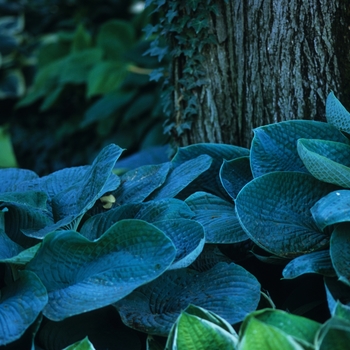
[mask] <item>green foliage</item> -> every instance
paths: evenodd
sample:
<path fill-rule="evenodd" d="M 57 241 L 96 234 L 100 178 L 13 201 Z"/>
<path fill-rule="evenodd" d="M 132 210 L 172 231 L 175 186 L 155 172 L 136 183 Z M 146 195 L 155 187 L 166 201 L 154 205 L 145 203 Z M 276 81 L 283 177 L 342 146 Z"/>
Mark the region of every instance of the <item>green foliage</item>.
<path fill-rule="evenodd" d="M 152 73 L 151 78 L 157 80 L 163 74 L 166 78 L 163 91 L 163 101 L 164 110 L 168 117 L 165 126 L 165 132 L 177 136 L 185 132 L 186 129 L 190 129 L 194 118 L 198 113 L 198 98 L 196 92 L 198 88 L 206 84 L 205 73 L 202 65 L 203 59 L 203 50 L 206 46 L 217 42 L 216 36 L 207 29 L 210 28 L 211 14 L 217 15 L 218 11 L 216 5 L 210 0 L 205 2 L 197 0 L 185 1 L 187 2 L 175 1 L 151 0 L 146 2 L 146 6 L 150 6 L 154 8 L 154 12 L 160 13 L 160 19 L 156 25 L 148 24 L 144 29 L 148 37 L 153 37 L 153 40 L 147 53 L 152 56 L 157 56 L 160 62 L 165 56 L 169 55 L 174 62 L 172 68 L 174 70 L 181 69 L 181 78 L 175 83 L 179 85 L 178 90 L 182 92 L 173 97 L 173 82 L 168 84 L 173 78 L 171 70 L 168 72 L 157 69 Z M 184 106 L 181 114 L 181 120 L 174 121 L 173 115 L 180 112 L 179 107 L 180 101 Z M 182 67 L 178 69 L 177 65 Z"/>
<path fill-rule="evenodd" d="M 130 153 L 167 142 L 167 137 L 163 135 L 162 128 L 164 117 L 160 104 L 160 85 L 150 81 L 149 76 L 153 69 L 162 67 L 156 59 L 142 55 L 150 47 L 141 28 L 154 21 L 155 16 L 147 10 L 131 15 L 131 3 L 109 0 L 102 5 L 92 2 L 60 0 L 54 1 L 36 0 L 20 7 L 18 18 L 22 19 L 20 33 L 13 31 L 7 35 L 16 36 L 15 56 L 11 53 L 11 63 L 20 66 L 23 77 L 20 94 L 13 95 L 10 101 L 2 108 L 4 112 L 0 124 L 10 124 L 15 153 L 21 167 L 29 168 L 42 175 L 67 166 L 75 166 L 91 162 L 101 148 L 110 143 L 117 143 Z M 70 149 L 75 149 L 75 157 L 70 156 Z M 10 67 L 3 65 L 4 69 L 9 73 Z"/>
<path fill-rule="evenodd" d="M 116 319 L 119 314 L 123 323 L 119 322 L 118 331 L 124 334 L 126 325 L 135 330 L 127 335 L 138 339 L 138 332 L 166 336 L 182 310 L 194 303 L 217 314 L 231 323 L 239 323 L 249 313 L 257 308 L 260 297 L 260 284 L 252 274 L 229 259 L 209 249 L 205 243 L 237 242 L 248 239 L 237 224 L 224 232 L 225 240 L 204 215 L 204 205 L 209 209 L 208 214 L 216 216 L 216 226 L 225 226 L 229 210 L 234 214 L 234 205 L 215 195 L 203 192 L 211 169 L 217 171 L 225 155 L 239 156 L 247 151 L 233 146 L 205 145 L 180 149 L 172 161 L 157 165 L 146 165 L 126 172 L 120 176 L 114 174 L 115 164 L 124 150 L 113 144 L 103 149 L 91 165 L 63 169 L 41 178 L 32 171 L 12 168 L 0 171 L 0 176 L 5 179 L 0 188 L 1 230 L 0 266 L 9 268 L 3 281 L 3 297 L 10 289 L 14 304 L 19 297 L 24 303 L 18 305 L 25 311 L 22 317 L 6 307 L 6 298 L 1 302 L 8 315 L 4 316 L 1 326 L 8 325 L 14 317 L 20 318 L 13 336 L 4 332 L 2 344 L 26 341 L 23 334 L 36 321 L 37 332 L 36 343 L 47 348 L 57 348 L 54 341 L 56 335 L 63 334 L 69 323 L 81 335 L 80 339 L 65 334 L 58 348 L 93 346 L 101 340 L 93 331 L 84 331 L 75 324 L 84 324 L 104 310 L 110 310 Z M 200 177 L 204 185 L 201 192 L 191 193 L 192 189 L 200 189 Z M 188 202 L 182 199 L 185 193 L 190 193 Z M 27 276 L 32 276 L 30 285 L 26 286 Z M 202 204 L 197 202 L 207 198 L 210 200 Z M 76 343 L 88 335 L 89 340 Z M 134 343 L 134 349 L 140 349 L 139 343 Z M 36 320 L 42 314 L 45 321 Z M 222 214 L 219 208 L 225 208 Z M 29 341 L 33 341 L 33 332 Z M 22 293 L 30 296 L 25 298 Z"/>
<path fill-rule="evenodd" d="M 346 349 L 350 338 L 349 201 L 349 191 L 346 185 L 348 138 L 337 127 L 326 123 L 296 120 L 257 128 L 251 151 L 236 146 L 213 144 L 201 144 L 180 148 L 171 161 L 156 165 L 143 165 L 116 176 L 116 171 L 123 149 L 113 144 L 103 148 L 91 165 L 67 168 L 42 177 L 29 170 L 17 169 L 0 170 L 0 242 L 0 266 L 3 270 L 0 310 L 0 337 L 2 345 L 35 344 L 45 349 L 80 348 L 109 348 L 118 343 L 123 348 L 140 349 L 147 333 L 146 349 L 232 349 L 236 350 L 265 349 Z M 327 102 L 327 118 L 337 114 L 341 105 L 331 93 Z M 276 290 L 277 283 L 287 283 L 285 289 Z"/>

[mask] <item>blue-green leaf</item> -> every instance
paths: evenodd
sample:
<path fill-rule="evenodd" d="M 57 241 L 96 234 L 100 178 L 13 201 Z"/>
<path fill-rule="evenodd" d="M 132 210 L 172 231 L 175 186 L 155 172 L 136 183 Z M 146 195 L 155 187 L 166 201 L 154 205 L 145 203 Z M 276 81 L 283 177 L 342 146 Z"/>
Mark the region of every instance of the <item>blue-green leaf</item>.
<path fill-rule="evenodd" d="M 177 269 L 189 266 L 199 255 L 203 249 L 205 242 L 205 233 L 202 225 L 192 220 L 186 219 L 173 219 L 153 222 L 155 226 L 164 232 L 165 235 L 171 239 L 177 251 L 175 259 L 173 263 L 169 269 Z"/>
<path fill-rule="evenodd" d="M 260 286 L 256 278 L 239 265 L 233 264 L 219 263 L 211 269 L 202 273 L 189 269 L 184 269 L 168 271 L 154 281 L 138 289 L 118 302 L 114 304 L 121 316 L 124 323 L 133 328 L 150 334 L 167 335 L 182 310 L 191 304 L 204 308 L 217 314 L 231 324 L 239 322 L 250 312 L 256 309 L 260 296 Z"/>
<path fill-rule="evenodd" d="M 1 290 L 0 307 L 0 345 L 8 344 L 20 338 L 25 331 L 36 319 L 47 303 L 48 298 L 47 293 L 45 288 L 37 276 L 33 273 L 29 271 L 22 271 L 18 280 L 7 286 Z"/>
<path fill-rule="evenodd" d="M 207 243 L 235 243 L 247 240 L 249 238 L 243 230 L 236 216 L 234 204 L 228 202 L 214 195 L 203 192 L 197 192 L 189 197 L 185 201 L 194 213 L 193 219 L 202 224 L 205 230 Z"/>
<path fill-rule="evenodd" d="M 324 276 L 334 277 L 336 274 L 334 270 L 330 256 L 329 249 L 315 252 L 309 254 L 303 255 L 294 259 L 286 265 L 282 273 L 284 278 L 290 279 L 295 278 L 307 273 L 315 273 L 320 274 Z"/>
<path fill-rule="evenodd" d="M 23 249 L 22 247 L 13 241 L 7 236 L 5 232 L 4 211 L 0 211 L 0 262 L 4 259 L 10 258 L 15 256 L 19 254 Z"/>
<path fill-rule="evenodd" d="M 299 139 L 297 147 L 299 155 L 308 171 L 316 178 L 322 181 L 335 184 L 342 187 L 350 188 L 350 146 L 346 144 L 338 142 L 321 140 L 313 140 Z"/>
<path fill-rule="evenodd" d="M 122 298 L 141 285 L 150 281 L 162 274 L 173 262 L 176 252 L 172 243 L 162 232 L 154 226 L 139 220 L 123 220 L 115 224 L 96 241 L 92 243 L 75 231 L 59 231 L 48 234 L 44 239 L 38 253 L 31 262 L 27 265 L 27 269 L 36 273 L 48 290 L 49 301 L 44 310 L 44 315 L 52 320 L 58 321 L 70 316 L 99 308 L 110 304 Z"/>
<path fill-rule="evenodd" d="M 115 197 L 118 205 L 134 202 L 141 202 L 147 198 L 151 193 L 163 184 L 165 180 L 170 169 L 171 164 L 170 162 L 158 165 L 146 165 L 129 171 L 122 176 L 121 177 L 121 184 L 116 191 L 112 192 Z"/>
<path fill-rule="evenodd" d="M 6 219 L 5 224 L 5 230 L 10 239 L 23 247 L 29 247 L 38 242 L 26 236 L 22 233 L 35 232 L 44 228 L 53 223 L 52 213 L 46 209 L 47 194 L 40 192 L 29 191 L 25 192 L 2 193 L 0 196 L 0 209 L 7 208 L 8 210 L 5 215 Z"/>
<path fill-rule="evenodd" d="M 192 218 L 194 214 L 190 209 L 187 204 L 180 200 L 171 198 L 161 200 L 148 202 L 144 203 L 135 203 L 125 204 L 110 210 L 104 213 L 99 214 L 92 217 L 85 222 L 80 231 L 81 234 L 91 240 L 97 239 L 99 237 L 116 222 L 125 219 L 136 219 L 143 220 L 150 223 L 153 223 L 157 221 L 177 219 L 182 219 L 180 218 L 188 219 Z"/>
<path fill-rule="evenodd" d="M 174 197 L 204 172 L 210 168 L 212 162 L 212 158 L 207 155 L 203 154 L 193 159 L 188 160 L 174 168 L 170 171 L 168 176 L 164 184 L 160 188 L 156 190 L 150 195 L 149 199 L 153 199 L 172 198 Z"/>
<path fill-rule="evenodd" d="M 303 120 L 292 120 L 268 125 L 260 127 L 254 130 L 254 136 L 251 148 L 251 168 L 254 177 L 258 177 L 264 174 L 275 171 L 288 171 L 307 172 L 307 171 L 297 152 L 297 140 L 301 138 L 308 139 L 317 139 L 330 140 L 338 142 L 348 143 L 347 138 L 335 127 L 326 123 Z"/>
<path fill-rule="evenodd" d="M 340 130 L 350 133 L 350 114 L 335 96 L 332 91 L 328 96 L 326 102 L 326 118 L 328 123 L 334 126 Z"/>
<path fill-rule="evenodd" d="M 239 193 L 236 200 L 236 210 L 240 223 L 247 234 L 257 245 L 273 254 L 283 257 L 293 258 L 300 255 L 309 253 L 327 246 L 330 236 L 320 231 L 312 217 L 310 211 L 311 207 L 321 198 L 333 190 L 335 186 L 321 182 L 308 174 L 296 172 L 273 172 L 259 177 L 247 184 Z"/>
<path fill-rule="evenodd" d="M 330 313 L 333 315 L 335 311 L 337 304 L 338 300 L 339 301 L 349 307 L 350 305 L 350 286 L 340 281 L 336 278 L 325 277 L 324 280 L 327 298 L 328 306 Z"/>
<path fill-rule="evenodd" d="M 106 192 L 115 190 L 120 185 L 120 179 L 112 173 L 112 171 L 117 160 L 123 151 L 121 148 L 113 144 L 111 144 L 103 149 L 96 158 L 91 166 L 81 179 L 77 179 L 77 183 L 56 195 L 53 199 L 53 209 L 55 213 L 60 219 L 70 215 L 80 215 L 90 209 L 99 198 Z"/>
<path fill-rule="evenodd" d="M 220 169 L 220 178 L 222 185 L 231 198 L 235 200 L 239 192 L 247 183 L 253 179 L 253 178 L 250 166 L 250 157 L 241 157 L 228 161 L 224 161 Z"/>
<path fill-rule="evenodd" d="M 315 204 L 311 209 L 312 215 L 316 223 L 321 230 L 328 226 L 343 222 L 350 221 L 350 190 L 337 190 L 330 193 L 319 200 Z"/>
<path fill-rule="evenodd" d="M 30 170 L 24 169 L 12 168 L 9 168 L 5 169 L 0 169 L 0 176 L 1 180 L 0 185 L 0 192 L 5 192 L 12 191 L 13 186 L 17 184 L 25 181 L 32 180 L 38 178 L 38 175 L 34 172 Z"/>
<path fill-rule="evenodd" d="M 213 160 L 209 170 L 204 173 L 186 189 L 182 195 L 184 199 L 193 193 L 199 191 L 204 191 L 218 196 L 224 199 L 230 199 L 222 186 L 219 175 L 220 168 L 224 160 L 230 160 L 245 156 L 249 156 L 249 149 L 231 145 L 207 143 L 200 143 L 181 148 L 177 152 L 172 161 L 175 167 L 183 163 L 200 155 L 205 154 L 209 155 Z"/>
<path fill-rule="evenodd" d="M 344 223 L 336 225 L 331 237 L 330 242 L 330 254 L 333 265 L 339 280 L 345 283 L 350 286 L 350 268 L 349 264 L 350 250 L 350 223 Z"/>

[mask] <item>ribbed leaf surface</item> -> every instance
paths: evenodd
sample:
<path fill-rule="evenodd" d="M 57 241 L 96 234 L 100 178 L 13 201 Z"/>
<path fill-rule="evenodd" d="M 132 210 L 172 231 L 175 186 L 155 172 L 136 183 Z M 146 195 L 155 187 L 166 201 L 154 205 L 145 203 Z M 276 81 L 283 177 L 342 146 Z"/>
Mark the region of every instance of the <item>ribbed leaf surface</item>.
<path fill-rule="evenodd" d="M 157 221 L 179 219 L 188 219 L 192 218 L 194 214 L 190 209 L 186 203 L 177 199 L 168 198 L 162 200 L 152 201 L 144 203 L 137 203 L 125 204 L 110 210 L 104 213 L 99 214 L 92 217 L 85 222 L 80 231 L 81 234 L 91 240 L 97 239 L 99 237 L 116 222 L 125 219 L 138 219 L 153 223 Z"/>
<path fill-rule="evenodd" d="M 235 243 L 247 240 L 248 237 L 242 228 L 236 216 L 234 204 L 228 202 L 214 195 L 203 192 L 196 192 L 196 193 L 187 198 L 185 202 L 186 202 L 195 215 L 192 219 L 202 224 L 205 230 L 207 243 Z"/>
<path fill-rule="evenodd" d="M 335 126 L 340 130 L 350 133 L 350 114 L 335 96 L 332 91 L 328 96 L 326 102 L 326 118 L 328 123 Z"/>
<path fill-rule="evenodd" d="M 125 324 L 133 328 L 150 334 L 167 335 L 182 310 L 191 304 L 204 308 L 215 313 L 232 324 L 241 321 L 250 312 L 256 309 L 260 296 L 260 285 L 254 276 L 241 267 L 235 264 L 219 263 L 211 269 L 202 273 L 189 269 L 184 269 L 168 271 L 154 281 L 138 289 L 115 304 Z"/>
<path fill-rule="evenodd" d="M 27 269 L 36 273 L 48 290 L 49 302 L 44 311 L 44 315 L 50 319 L 58 321 L 70 316 L 99 308 L 110 304 L 122 298 L 139 286 L 152 280 L 164 272 L 174 260 L 176 252 L 172 243 L 159 229 L 143 221 L 137 220 L 124 220 L 115 224 L 96 241 L 92 242 L 74 231 L 58 231 L 47 235 L 34 259 L 27 265 Z"/>
<path fill-rule="evenodd" d="M 193 159 L 191 159 L 183 163 L 173 167 L 170 171 L 168 176 L 164 184 L 160 188 L 156 190 L 150 195 L 149 199 L 154 199 L 172 198 L 179 194 L 182 190 L 190 184 L 204 172 L 209 169 L 212 163 L 212 158 L 207 155 L 203 154 Z"/>
<path fill-rule="evenodd" d="M 307 273 L 315 273 L 320 274 L 324 276 L 334 277 L 336 275 L 334 270 L 330 256 L 329 250 L 327 249 L 325 250 L 319 251 L 304 255 L 301 256 L 294 259 L 286 265 L 283 271 L 283 277 L 289 279 L 295 278 Z"/>
<path fill-rule="evenodd" d="M 180 148 L 174 157 L 172 161 L 176 167 L 183 163 L 200 155 L 205 154 L 210 156 L 213 160 L 209 170 L 204 173 L 187 188 L 181 194 L 181 198 L 186 198 L 191 194 L 198 191 L 204 191 L 218 196 L 224 199 L 229 199 L 226 192 L 222 186 L 219 176 L 220 168 L 224 160 L 230 160 L 245 156 L 249 156 L 249 151 L 248 149 L 232 145 L 208 143 L 200 143 Z"/>
<path fill-rule="evenodd" d="M 307 171 L 297 152 L 297 140 L 301 138 L 308 139 L 317 139 L 330 140 L 338 142 L 348 143 L 347 138 L 335 127 L 326 123 L 303 120 L 292 120 L 268 125 L 260 127 L 254 130 L 254 136 L 251 148 L 251 168 L 254 177 L 258 177 L 267 173 L 275 171 L 286 171 L 307 172 Z"/>
<path fill-rule="evenodd" d="M 332 192 L 325 196 L 315 203 L 315 205 L 311 208 L 311 212 L 314 219 L 319 228 L 323 231 L 325 227 L 338 223 L 350 221 L 350 190 L 337 190 Z"/>
<path fill-rule="evenodd" d="M 141 202 L 147 198 L 151 193 L 163 184 L 167 176 L 171 166 L 171 162 L 159 165 L 146 165 L 129 171 L 122 176 L 121 177 L 121 184 L 113 194 L 115 196 L 117 205 L 121 205 L 126 203 Z"/>
<path fill-rule="evenodd" d="M 0 307 L 0 345 L 8 344 L 20 338 L 25 331 L 36 319 L 47 303 L 48 299 L 47 293 L 45 288 L 37 276 L 33 273 L 29 271 L 24 271 L 20 272 L 20 278 L 11 284 L 5 287 L 1 290 Z"/>
<path fill-rule="evenodd" d="M 349 264 L 350 256 L 350 223 L 344 223 L 336 226 L 332 234 L 330 242 L 330 254 L 333 265 L 339 280 L 345 283 L 350 286 L 350 268 Z"/>
<path fill-rule="evenodd" d="M 329 236 L 319 230 L 311 215 L 310 210 L 317 201 L 334 189 L 333 185 L 323 183 L 308 174 L 295 172 L 275 172 L 258 177 L 246 185 L 237 196 L 236 203 L 236 211 L 241 224 L 248 236 L 258 245 L 264 249 L 278 256 L 293 258 L 325 247 L 329 242 Z"/>
<path fill-rule="evenodd" d="M 224 161 L 220 169 L 220 178 L 222 185 L 231 198 L 235 200 L 235 199 L 239 192 L 247 183 L 253 179 L 250 164 L 250 157 L 243 157 L 235 159 L 228 161 Z"/>
<path fill-rule="evenodd" d="M 297 148 L 299 155 L 308 171 L 316 178 L 322 181 L 335 184 L 346 188 L 350 188 L 350 147 L 349 145 L 338 142 L 319 140 L 313 140 L 299 139 Z"/>

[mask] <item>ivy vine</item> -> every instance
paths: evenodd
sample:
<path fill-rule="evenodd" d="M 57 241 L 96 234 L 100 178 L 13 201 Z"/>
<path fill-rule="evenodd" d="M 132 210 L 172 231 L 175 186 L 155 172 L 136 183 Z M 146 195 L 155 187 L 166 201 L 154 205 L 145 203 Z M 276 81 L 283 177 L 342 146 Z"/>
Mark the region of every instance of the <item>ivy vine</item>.
<path fill-rule="evenodd" d="M 218 15 L 217 5 L 211 0 L 178 0 L 174 1 L 158 0 L 146 0 L 146 6 L 154 6 L 154 12 L 159 15 L 159 21 L 156 25 L 148 24 L 144 29 L 147 37 L 154 38 L 149 49 L 145 54 L 158 57 L 160 62 L 167 55 L 171 62 L 168 69 L 162 68 L 152 71 L 151 80 L 164 79 L 162 102 L 164 111 L 167 117 L 164 131 L 176 137 L 181 136 L 186 129 L 191 129 L 193 121 L 198 112 L 199 96 L 202 87 L 207 84 L 206 72 L 203 66 L 204 57 L 202 52 L 207 45 L 217 44 L 217 40 L 212 29 L 212 14 Z"/>

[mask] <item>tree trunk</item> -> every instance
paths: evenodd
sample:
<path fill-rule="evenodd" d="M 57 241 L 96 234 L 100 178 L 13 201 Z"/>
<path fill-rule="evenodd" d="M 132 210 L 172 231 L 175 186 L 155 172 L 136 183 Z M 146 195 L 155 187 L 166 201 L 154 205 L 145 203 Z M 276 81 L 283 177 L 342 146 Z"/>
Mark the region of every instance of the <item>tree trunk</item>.
<path fill-rule="evenodd" d="M 194 29 L 189 26 L 183 30 L 193 31 L 188 35 L 171 34 L 172 48 L 181 48 L 174 51 L 170 80 L 174 89 L 172 97 L 174 107 L 172 132 L 176 142 L 181 146 L 201 142 L 213 142 L 233 144 L 249 147 L 255 127 L 284 120 L 299 119 L 324 120 L 326 98 L 331 89 L 346 107 L 350 107 L 350 5 L 348 0 L 211 0 L 215 5 L 215 11 L 206 11 L 205 19 L 198 8 L 191 14 L 199 18 L 198 23 L 206 26 L 204 32 L 199 29 L 196 33 L 199 38 L 197 53 L 201 58 L 196 58 L 196 68 L 192 60 L 194 53 L 186 54 L 186 49 L 191 48 Z M 198 84 L 193 83 L 189 87 L 188 76 L 197 70 L 201 73 L 196 76 Z M 204 35 L 208 36 L 212 35 L 212 43 L 200 44 Z M 189 10 L 178 13 L 178 21 L 184 16 L 188 16 Z"/>

